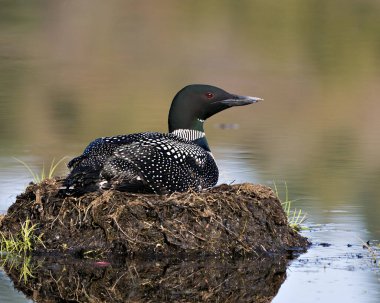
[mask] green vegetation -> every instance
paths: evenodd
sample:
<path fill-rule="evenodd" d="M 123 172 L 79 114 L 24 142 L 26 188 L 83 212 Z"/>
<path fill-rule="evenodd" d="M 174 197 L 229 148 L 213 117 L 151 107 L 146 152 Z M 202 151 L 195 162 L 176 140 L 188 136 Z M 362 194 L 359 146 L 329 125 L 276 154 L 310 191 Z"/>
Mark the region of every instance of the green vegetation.
<path fill-rule="evenodd" d="M 292 204 L 297 200 L 290 200 L 289 198 L 289 194 L 287 184 L 288 183 L 284 182 L 285 190 L 285 197 L 283 201 L 281 200 L 278 188 L 275 182 L 273 182 L 274 186 L 275 193 L 279 200 L 280 200 L 288 219 L 288 223 L 291 228 L 297 231 L 303 229 L 302 224 L 307 218 L 307 214 L 305 213 L 300 209 L 295 209 L 297 208 L 292 209 Z"/>
<path fill-rule="evenodd" d="M 101 249 L 98 249 L 94 250 L 89 250 L 84 252 L 83 254 L 83 258 L 88 259 L 100 259 L 104 258 L 103 251 Z"/>
<path fill-rule="evenodd" d="M 18 233 L 14 235 L 10 233 L 11 234 L 6 234 L 0 230 L 0 251 L 9 253 L 14 254 L 25 254 L 33 250 L 35 246 L 39 244 L 45 247 L 44 243 L 43 243 L 42 239 L 43 233 L 36 237 L 35 233 L 37 228 L 37 224 L 32 224 L 28 217 L 25 222 L 21 224 L 21 229 Z"/>
<path fill-rule="evenodd" d="M 14 267 L 19 273 L 19 281 L 23 280 L 26 284 L 28 280 L 30 278 L 36 278 L 33 274 L 33 272 L 41 265 L 35 265 L 31 264 L 31 256 L 25 256 L 27 255 L 19 256 L 15 256 L 10 254 L 6 254 L 2 252 L 1 254 L 0 252 L 0 268 L 7 266 L 11 271 Z"/>
<path fill-rule="evenodd" d="M 20 267 L 19 272 L 20 270 L 19 281 L 23 280 L 25 284 L 27 282 L 29 278 L 35 278 L 34 274 L 33 276 L 33 272 L 35 269 L 30 265 L 31 257 L 32 256 L 24 256 L 24 257 L 20 263 L 17 265 Z"/>
<path fill-rule="evenodd" d="M 6 234 L 0 230 L 0 258 L 1 260 L 0 267 L 4 267 L 6 265 L 11 269 L 14 267 L 20 272 L 19 281 L 23 280 L 25 284 L 29 278 L 34 278 L 33 271 L 37 268 L 31 265 L 31 255 L 27 254 L 32 251 L 36 245 L 40 244 L 45 247 L 42 238 L 43 234 L 36 236 L 35 232 L 37 228 L 37 224 L 32 224 L 29 217 L 21 226 L 20 232 L 14 235 L 10 233 Z"/>
<path fill-rule="evenodd" d="M 52 178 L 57 168 L 62 162 L 62 161 L 66 159 L 66 157 L 62 157 L 59 161 L 55 163 L 55 159 L 53 159 L 47 172 L 45 172 L 45 166 L 43 162 L 43 164 L 41 172 L 39 173 L 34 172 L 28 164 L 23 161 L 19 159 L 15 158 L 13 158 L 25 166 L 30 173 L 33 178 L 33 182 L 37 184 L 38 183 L 47 178 Z"/>

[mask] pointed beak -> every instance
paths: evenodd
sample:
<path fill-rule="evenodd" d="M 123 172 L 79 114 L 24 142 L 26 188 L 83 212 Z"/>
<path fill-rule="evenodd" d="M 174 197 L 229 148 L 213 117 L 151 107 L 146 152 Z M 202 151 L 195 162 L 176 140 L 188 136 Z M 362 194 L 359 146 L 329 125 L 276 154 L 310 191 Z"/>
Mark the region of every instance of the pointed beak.
<path fill-rule="evenodd" d="M 233 95 L 233 97 L 225 100 L 219 101 L 221 103 L 225 104 L 229 106 L 242 106 L 247 105 L 258 102 L 259 101 L 263 101 L 264 99 L 257 97 L 245 96 Z"/>

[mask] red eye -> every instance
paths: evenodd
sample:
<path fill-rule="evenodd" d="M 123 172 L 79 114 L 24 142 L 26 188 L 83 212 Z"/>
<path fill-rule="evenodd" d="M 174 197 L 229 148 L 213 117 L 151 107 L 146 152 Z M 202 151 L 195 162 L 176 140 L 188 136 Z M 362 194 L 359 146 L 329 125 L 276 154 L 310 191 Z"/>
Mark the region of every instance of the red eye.
<path fill-rule="evenodd" d="M 211 99 L 215 96 L 214 95 L 213 93 L 208 92 L 204 95 L 209 99 Z"/>

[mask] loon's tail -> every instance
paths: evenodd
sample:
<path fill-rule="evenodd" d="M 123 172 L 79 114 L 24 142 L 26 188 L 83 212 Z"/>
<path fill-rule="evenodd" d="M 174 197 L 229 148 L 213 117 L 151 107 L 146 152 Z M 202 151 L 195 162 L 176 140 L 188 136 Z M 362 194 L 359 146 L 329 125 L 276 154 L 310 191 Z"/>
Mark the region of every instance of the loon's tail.
<path fill-rule="evenodd" d="M 93 168 L 79 167 L 73 169 L 63 182 L 63 184 L 58 193 L 61 197 L 70 196 L 80 196 L 86 193 L 97 191 L 99 188 L 99 170 L 94 170 Z"/>

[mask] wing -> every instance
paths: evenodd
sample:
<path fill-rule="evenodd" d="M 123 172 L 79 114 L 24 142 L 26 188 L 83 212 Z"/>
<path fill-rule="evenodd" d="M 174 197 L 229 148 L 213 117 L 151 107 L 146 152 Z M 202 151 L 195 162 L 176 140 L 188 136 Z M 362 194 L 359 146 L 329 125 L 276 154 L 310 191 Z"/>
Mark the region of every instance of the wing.
<path fill-rule="evenodd" d="M 162 135 L 160 136 L 146 138 L 130 144 L 124 145 L 116 150 L 113 156 L 108 159 L 101 174 L 108 182 L 115 184 L 117 179 L 118 185 L 125 185 L 131 181 L 127 176 L 131 175 L 132 170 L 135 179 L 139 179 L 142 183 L 156 193 L 168 193 L 178 191 L 185 191 L 191 188 L 197 190 L 215 185 L 218 179 L 217 168 L 213 158 L 209 153 L 199 146 L 188 141 L 175 139 L 170 136 Z M 117 185 L 112 187 L 118 189 Z"/>
<path fill-rule="evenodd" d="M 101 180 L 99 184 L 101 189 L 116 189 L 121 191 L 125 191 L 137 193 L 154 193 L 138 169 L 134 164 L 126 159 L 117 156 L 113 156 L 108 159 L 103 168 L 100 174 Z"/>
<path fill-rule="evenodd" d="M 146 137 L 155 136 L 157 133 L 137 133 L 137 134 L 114 136 L 116 137 L 107 137 L 99 138 L 91 142 L 84 150 L 83 154 L 71 160 L 68 164 L 68 166 L 71 170 L 70 174 L 67 177 L 64 182 L 64 189 L 61 190 L 61 194 L 68 195 L 74 194 L 79 195 L 90 191 L 94 191 L 98 189 L 98 184 L 101 170 L 106 162 L 120 146 L 132 143 Z"/>

